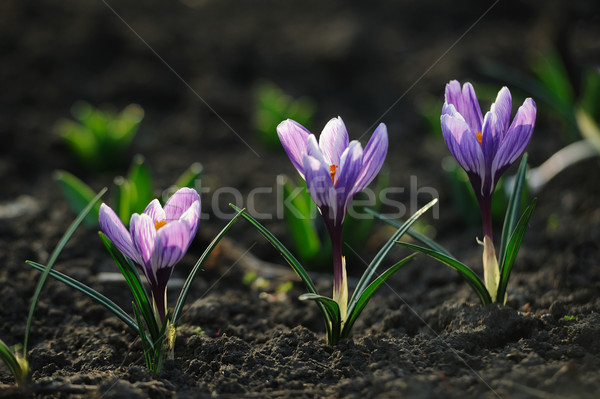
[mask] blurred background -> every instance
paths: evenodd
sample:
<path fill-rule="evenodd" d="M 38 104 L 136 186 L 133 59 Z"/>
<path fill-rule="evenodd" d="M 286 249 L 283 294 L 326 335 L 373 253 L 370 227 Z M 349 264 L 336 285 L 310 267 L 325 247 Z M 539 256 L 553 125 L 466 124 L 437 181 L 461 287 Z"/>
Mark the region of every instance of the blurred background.
<path fill-rule="evenodd" d="M 572 101 L 578 98 L 587 70 L 597 71 L 600 60 L 600 7 L 596 1 L 389 1 L 266 1 L 183 0 L 177 1 L 24 1 L 5 0 L 0 3 L 0 177 L 2 181 L 0 200 L 8 200 L 22 194 L 39 195 L 48 180 L 55 169 L 67 169 L 95 188 L 110 184 L 115 175 L 124 174 L 134 153 L 142 153 L 154 172 L 156 189 L 169 186 L 193 161 L 204 165 L 203 185 L 213 190 L 228 185 L 246 192 L 257 186 L 274 186 L 277 173 L 296 174 L 280 147 L 261 136 L 261 125 L 267 133 L 282 119 L 292 114 L 286 102 L 305 101 L 308 127 L 317 134 L 331 117 L 342 115 L 352 138 L 366 142 L 378 122 L 387 123 L 391 143 L 387 161 L 391 184 L 409 188 L 410 175 L 419 176 L 418 186 L 436 186 L 442 195 L 448 191 L 439 162 L 448 152 L 440 138 L 439 119 L 445 84 L 452 79 L 473 82 L 485 111 L 502 85 L 508 85 L 514 93 L 513 114 L 525 97 L 534 97 L 539 106 L 538 123 L 529 149 L 531 165 L 538 165 L 573 139 L 564 133 L 575 128 L 559 122 L 553 107 L 527 90 L 541 64 L 556 56 L 571 87 Z M 130 104 L 140 105 L 145 114 L 126 156 L 110 170 L 99 173 L 82 168 L 57 130 L 57 120 L 72 119 L 72 105 L 82 100 L 96 107 L 120 111 Z M 262 101 L 285 104 L 264 124 L 258 123 L 263 88 L 275 88 L 274 98 Z M 233 200 L 222 197 L 222 205 Z M 406 192 L 398 200 L 409 198 Z"/>

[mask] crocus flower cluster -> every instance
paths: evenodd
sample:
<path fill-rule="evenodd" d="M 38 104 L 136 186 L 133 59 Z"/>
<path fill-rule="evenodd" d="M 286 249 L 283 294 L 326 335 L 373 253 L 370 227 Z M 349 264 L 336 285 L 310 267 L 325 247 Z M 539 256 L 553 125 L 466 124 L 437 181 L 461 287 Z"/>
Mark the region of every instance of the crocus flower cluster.
<path fill-rule="evenodd" d="M 348 296 L 345 262 L 342 252 L 342 229 L 347 209 L 353 198 L 373 180 L 383 164 L 388 148 L 388 139 L 386 126 L 382 123 L 378 126 L 364 149 L 358 141 L 350 141 L 344 122 L 340 117 L 329 120 L 318 139 L 300 124 L 292 120 L 284 120 L 277 128 L 278 136 L 293 165 L 305 180 L 311 197 L 319 209 L 331 239 L 333 256 L 334 277 L 333 299 L 339 304 L 343 321 L 346 313 Z"/>
<path fill-rule="evenodd" d="M 166 287 L 174 266 L 185 254 L 197 231 L 200 214 L 200 197 L 195 190 L 188 188 L 181 188 L 170 197 L 163 208 L 157 198 L 150 202 L 142 214 L 135 214 L 131 215 L 129 231 L 123 224 L 114 211 L 104 203 L 100 206 L 99 222 L 102 231 L 124 255 L 128 257 L 142 269 L 150 286 L 156 311 L 161 322 L 165 320 L 166 310 Z"/>
<path fill-rule="evenodd" d="M 527 98 L 517 111 L 511 123 L 512 97 L 507 87 L 501 89 L 490 109 L 483 118 L 473 86 L 466 82 L 462 87 L 458 81 L 454 80 L 446 84 L 445 99 L 442 111 L 441 124 L 444 139 L 450 151 L 462 168 L 466 171 L 479 204 L 482 218 L 484 238 L 484 253 L 483 257 L 485 284 L 494 301 L 499 279 L 499 271 L 493 243 L 491 209 L 492 195 L 500 177 L 509 166 L 517 160 L 524 151 L 532 135 L 536 117 L 536 104 L 531 98 Z"/>

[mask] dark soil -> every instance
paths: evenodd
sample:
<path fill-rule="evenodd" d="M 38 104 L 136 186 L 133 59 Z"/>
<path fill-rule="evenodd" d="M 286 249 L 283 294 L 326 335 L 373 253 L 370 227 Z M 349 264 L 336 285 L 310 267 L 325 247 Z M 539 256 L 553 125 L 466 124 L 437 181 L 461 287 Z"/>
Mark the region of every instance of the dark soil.
<path fill-rule="evenodd" d="M 179 2 L 25 1 L 0 2 L 0 155 L 0 337 L 11 346 L 23 341 L 27 309 L 39 274 L 23 263 L 27 259 L 44 262 L 73 218 L 52 177 L 53 169 L 71 170 L 96 189 L 111 185 L 113 176 L 126 172 L 126 167 L 103 174 L 84 172 L 53 130 L 54 121 L 69 116 L 69 107 L 78 99 L 121 107 L 136 101 L 147 111 L 131 153 L 143 153 L 154 171 L 156 188 L 167 188 L 192 161 L 204 164 L 203 219 L 197 239 L 175 271 L 174 280 L 184 278 L 205 247 L 227 221 L 218 216 L 235 197 L 214 194 L 219 187 L 239 188 L 243 205 L 253 187 L 273 187 L 277 173 L 295 173 L 284 153 L 265 150 L 252 130 L 253 91 L 262 80 L 272 81 L 294 96 L 310 96 L 318 106 L 315 132 L 333 116 L 341 115 L 355 140 L 381 117 L 390 131 L 390 150 L 387 160 L 392 186 L 409 188 L 414 175 L 420 187 L 436 187 L 440 197 L 439 218 L 427 218 L 438 241 L 480 272 L 479 226 L 465 226 L 453 209 L 439 160 L 448 154 L 443 142 L 431 136 L 416 110 L 428 98 L 442 104 L 444 84 L 451 79 L 470 80 L 497 89 L 504 84 L 484 76 L 478 62 L 488 58 L 526 71 L 532 56 L 551 45 L 557 46 L 576 82 L 583 68 L 599 64 L 600 8 L 595 1 L 565 2 L 405 2 L 239 1 L 183 0 Z M 296 299 L 304 291 L 299 281 L 288 293 L 275 293 L 290 274 L 282 259 L 246 222 L 239 221 L 194 284 L 177 336 L 175 357 L 156 378 L 146 371 L 139 341 L 124 324 L 84 296 L 52 280 L 47 283 L 35 315 L 29 357 L 36 396 L 120 398 L 205 397 L 303 397 L 596 398 L 600 389 L 600 208 L 599 161 L 597 157 L 566 170 L 543 189 L 510 281 L 507 305 L 481 307 L 474 293 L 454 272 L 422 256 L 398 272 L 374 298 L 356 324 L 351 338 L 335 347 L 327 346 L 317 306 Z M 128 310 L 132 301 L 123 282 L 106 282 L 100 273 L 117 272 L 93 228 L 80 228 L 62 254 L 55 268 L 96 288 Z M 538 122 L 529 149 L 531 163 L 536 166 L 565 144 L 553 113 L 539 102 Z M 368 260 L 389 236 L 390 229 L 380 224 L 360 254 Z M 21 397 L 6 369 L 0 368 L 0 397 Z M 395 198 L 408 206 L 427 203 L 431 196 L 423 190 L 415 201 L 413 189 Z M 249 267 L 258 265 L 268 284 L 242 284 Z M 275 195 L 258 196 L 257 210 L 274 213 Z M 285 240 L 285 229 L 280 219 L 264 223 Z M 324 294 L 331 291 L 328 275 L 315 277 Z M 390 254 L 388 265 L 409 252 L 397 248 Z M 363 267 L 356 258 L 351 266 L 354 276 Z M 169 298 L 174 303 L 179 287 L 171 287 Z M 516 103 L 525 96 L 515 90 Z"/>

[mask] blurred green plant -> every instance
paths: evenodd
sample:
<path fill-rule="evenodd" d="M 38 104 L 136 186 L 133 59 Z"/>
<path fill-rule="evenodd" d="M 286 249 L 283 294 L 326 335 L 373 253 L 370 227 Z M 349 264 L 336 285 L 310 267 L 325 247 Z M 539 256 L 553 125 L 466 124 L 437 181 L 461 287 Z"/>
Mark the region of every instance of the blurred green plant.
<path fill-rule="evenodd" d="M 303 180 L 298 185 L 294 184 L 288 176 L 280 175 L 277 178 L 277 185 L 282 190 L 284 199 L 283 214 L 291 245 L 301 262 L 307 265 L 307 269 L 316 270 L 329 268 L 332 255 L 331 244 L 321 218 L 317 217 L 318 211 L 316 206 L 309 193 Z M 373 194 L 372 198 L 365 192 L 358 193 L 350 206 L 344 222 L 343 241 L 352 247 L 364 247 L 364 244 L 372 234 L 375 218 L 366 211 L 367 207 L 378 212 L 382 205 L 379 193 L 389 185 L 389 171 L 381 170 L 374 191 L 368 191 Z"/>
<path fill-rule="evenodd" d="M 259 135 L 261 141 L 266 148 L 273 150 L 278 150 L 282 148 L 276 130 L 277 126 L 281 121 L 289 118 L 294 120 L 304 126 L 309 127 L 313 119 L 316 109 L 313 101 L 308 98 L 303 97 L 296 99 L 286 93 L 280 88 L 269 82 L 262 83 L 257 87 L 255 97 L 254 126 Z"/>
<path fill-rule="evenodd" d="M 147 205 L 154 197 L 154 186 L 150 169 L 145 161 L 144 157 L 138 154 L 133 159 L 128 172 L 126 176 L 116 176 L 113 181 L 116 189 L 113 197 L 114 209 L 123 223 L 128 223 L 133 213 L 142 213 Z M 71 173 L 63 170 L 56 170 L 54 176 L 65 198 L 73 210 L 79 211 L 94 197 L 94 192 L 88 185 Z M 179 188 L 187 187 L 194 188 L 195 183 L 202 173 L 202 165 L 194 162 L 176 181 L 167 191 L 173 193 Z M 86 218 L 86 224 L 93 226 L 97 225 L 100 205 L 98 203 Z"/>
<path fill-rule="evenodd" d="M 507 82 L 538 99 L 541 105 L 550 108 L 547 114 L 558 120 L 561 125 L 560 131 L 566 142 L 573 142 L 582 136 L 587 138 L 586 126 L 582 126 L 579 114 L 584 114 L 597 124 L 600 119 L 600 70 L 588 68 L 583 71 L 581 77 L 581 85 L 577 89 L 577 85 L 568 72 L 564 62 L 559 53 L 555 49 L 551 49 L 534 57 L 531 62 L 531 74 L 521 71 L 491 60 L 483 60 L 480 65 L 481 71 L 487 76 Z"/>
<path fill-rule="evenodd" d="M 43 287 L 58 257 L 69 240 L 86 216 L 107 190 L 105 188 L 97 194 L 94 194 L 90 200 L 72 223 L 59 241 L 56 247 L 49 258 L 47 265 L 40 268 L 42 272 L 31 300 L 28 316 L 25 329 L 25 335 L 23 345 L 18 345 L 13 348 L 9 347 L 4 341 L 0 340 L 0 359 L 5 365 L 13 376 L 18 387 L 23 390 L 28 390 L 30 381 L 30 373 L 29 364 L 27 360 L 27 353 L 29 338 L 36 306 L 38 302 Z"/>
<path fill-rule="evenodd" d="M 127 106 L 119 113 L 113 110 L 100 110 L 83 101 L 78 101 L 71 108 L 72 115 L 75 121 L 66 119 L 59 120 L 56 124 L 56 130 L 65 142 L 71 151 L 85 168 L 91 171 L 100 171 L 109 170 L 122 163 L 138 130 L 139 125 L 144 116 L 144 110 L 138 104 L 131 104 Z"/>

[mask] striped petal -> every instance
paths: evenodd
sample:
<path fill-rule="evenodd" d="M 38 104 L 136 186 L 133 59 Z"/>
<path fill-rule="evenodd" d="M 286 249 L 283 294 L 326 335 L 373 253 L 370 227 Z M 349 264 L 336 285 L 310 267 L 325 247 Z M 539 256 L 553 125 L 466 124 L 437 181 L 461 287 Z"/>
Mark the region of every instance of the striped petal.
<path fill-rule="evenodd" d="M 306 153 L 307 142 L 310 132 L 300 124 L 290 119 L 288 119 L 280 123 L 277 128 L 277 133 L 282 144 L 293 165 L 298 171 L 304 179 L 303 168 L 303 158 Z"/>
<path fill-rule="evenodd" d="M 193 203 L 200 200 L 198 193 L 194 189 L 188 188 L 181 188 L 172 195 L 167 201 L 164 208 L 165 216 L 165 220 L 169 221 L 178 220 L 182 216 L 184 212 L 188 210 Z"/>
<path fill-rule="evenodd" d="M 138 264 L 142 264 L 142 261 L 132 241 L 130 233 L 123 224 L 120 219 L 112 209 L 103 203 L 100 208 L 99 215 L 99 223 L 102 231 L 123 254 Z"/>
<path fill-rule="evenodd" d="M 468 82 L 463 85 L 462 90 L 459 81 L 453 80 L 446 85 L 445 94 L 445 99 L 446 103 L 454 105 L 455 109 L 461 114 L 473 132 L 481 132 L 482 130 L 483 117 L 473 86 Z"/>
<path fill-rule="evenodd" d="M 329 172 L 323 163 L 314 157 L 307 155 L 305 155 L 303 163 L 307 187 L 312 199 L 319 208 L 330 208 L 335 207 L 335 200 L 336 192 Z"/>
<path fill-rule="evenodd" d="M 140 264 L 144 266 L 147 277 L 151 280 L 148 271 L 152 270 L 151 263 L 151 259 L 154 249 L 156 234 L 157 232 L 154 223 L 149 215 L 143 214 L 135 214 L 131 216 L 130 231 L 134 247 L 139 254 L 142 261 Z"/>
<path fill-rule="evenodd" d="M 510 125 L 510 120 L 512 105 L 512 100 L 510 91 L 507 87 L 503 87 L 499 92 L 495 101 L 492 105 L 490 111 L 496 114 L 498 118 L 500 124 L 502 136 L 506 133 Z"/>
<path fill-rule="evenodd" d="M 201 210 L 200 201 L 195 201 L 189 208 L 181 217 L 179 220 L 184 221 L 188 224 L 190 232 L 190 236 L 193 238 L 196 234 L 199 222 Z"/>
<path fill-rule="evenodd" d="M 358 191 L 356 185 L 357 180 L 361 172 L 363 163 L 363 152 L 361 144 L 357 141 L 352 141 L 347 149 L 343 154 L 341 158 L 341 163 L 339 169 L 339 173 L 335 190 L 336 190 L 337 208 L 340 210 L 342 221 L 345 216 L 346 210 L 349 203 Z"/>
<path fill-rule="evenodd" d="M 356 194 L 368 186 L 378 173 L 382 166 L 386 156 L 388 148 L 388 135 L 386 125 L 381 123 L 376 129 L 364 149 L 362 156 L 362 169 L 357 179 L 354 191 Z"/>
<path fill-rule="evenodd" d="M 519 109 L 498 150 L 492 163 L 492 172 L 495 174 L 501 173 L 521 155 L 524 151 L 531 138 L 535 123 L 536 115 L 537 111 L 535 102 L 531 98 L 527 98 L 523 104 Z"/>
<path fill-rule="evenodd" d="M 330 120 L 324 128 L 319 138 L 319 146 L 324 158 L 329 165 L 340 165 L 341 157 L 343 153 L 349 145 L 349 140 L 347 130 L 341 116 Z"/>
<path fill-rule="evenodd" d="M 441 116 L 441 125 L 444 139 L 449 150 L 457 161 L 465 171 L 475 173 L 481 176 L 485 175 L 485 167 L 482 149 L 478 141 L 476 136 L 462 116 L 455 111 L 451 104 L 449 108 L 450 112 Z"/>
<path fill-rule="evenodd" d="M 153 199 L 155 200 L 151 201 L 145 209 L 143 213 L 146 214 L 151 217 L 152 221 L 156 224 L 156 222 L 160 221 L 164 221 L 166 218 L 165 212 L 162 207 L 158 199 Z"/>
<path fill-rule="evenodd" d="M 306 150 L 306 154 L 316 159 L 323 164 L 327 170 L 331 164 L 326 160 L 320 148 L 314 135 L 309 135 L 307 142 Z M 340 164 L 335 164 L 338 166 Z"/>
<path fill-rule="evenodd" d="M 162 228 L 157 233 L 154 248 L 151 258 L 152 269 L 156 276 L 157 270 L 174 266 L 184 255 L 188 248 L 193 237 L 190 233 L 190 227 L 187 221 L 176 221 L 168 224 Z M 161 280 L 157 282 L 161 285 Z"/>

